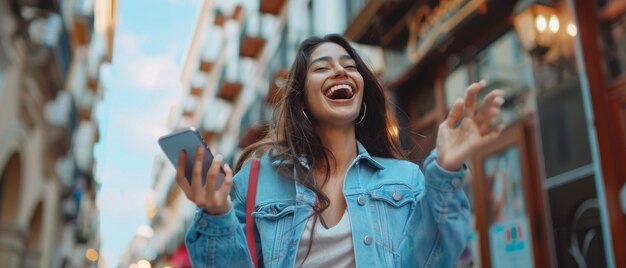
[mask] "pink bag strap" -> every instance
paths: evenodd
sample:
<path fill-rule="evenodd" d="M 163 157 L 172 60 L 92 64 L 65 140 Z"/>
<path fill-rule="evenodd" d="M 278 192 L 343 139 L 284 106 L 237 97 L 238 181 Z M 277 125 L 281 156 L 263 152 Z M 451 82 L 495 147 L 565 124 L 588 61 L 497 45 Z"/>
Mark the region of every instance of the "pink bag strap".
<path fill-rule="evenodd" d="M 257 191 L 258 177 L 260 166 L 260 160 L 257 158 L 253 158 L 252 160 L 250 172 L 249 176 L 247 197 L 246 206 L 246 239 L 251 258 L 255 268 L 258 268 L 258 263 L 256 247 L 256 241 L 254 231 L 254 220 L 251 214 L 255 211 L 256 195 Z"/>

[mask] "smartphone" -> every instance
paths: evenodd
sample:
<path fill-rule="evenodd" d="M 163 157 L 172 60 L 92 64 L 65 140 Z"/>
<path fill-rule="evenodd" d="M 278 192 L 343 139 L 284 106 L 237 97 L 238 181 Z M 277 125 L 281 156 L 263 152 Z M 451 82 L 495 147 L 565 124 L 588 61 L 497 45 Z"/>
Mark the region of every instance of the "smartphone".
<path fill-rule="evenodd" d="M 207 174 L 213 160 L 213 155 L 210 150 L 199 131 L 192 127 L 180 130 L 179 130 L 161 137 L 158 140 L 159 145 L 169 160 L 174 165 L 175 169 L 178 165 L 179 156 L 181 151 L 186 151 L 185 176 L 189 183 L 191 184 L 192 172 L 196 157 L 196 150 L 199 145 L 204 149 L 204 157 L 202 165 L 202 185 L 206 183 Z M 216 190 L 220 188 L 224 180 L 224 171 L 220 168 L 215 186 Z"/>

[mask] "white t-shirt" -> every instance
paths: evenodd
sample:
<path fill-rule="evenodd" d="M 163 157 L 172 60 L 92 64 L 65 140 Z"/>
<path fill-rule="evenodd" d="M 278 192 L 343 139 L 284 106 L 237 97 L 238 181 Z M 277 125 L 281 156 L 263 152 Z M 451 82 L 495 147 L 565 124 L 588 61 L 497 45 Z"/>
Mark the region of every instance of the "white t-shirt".
<path fill-rule="evenodd" d="M 355 259 L 352 238 L 352 230 L 348 211 L 346 210 L 338 224 L 328 229 L 326 229 L 319 221 L 315 225 L 314 237 L 310 252 L 303 265 L 301 265 L 306 255 L 311 237 L 311 230 L 313 226 L 314 217 L 310 217 L 301 238 L 296 259 L 296 267 L 355 267 Z"/>

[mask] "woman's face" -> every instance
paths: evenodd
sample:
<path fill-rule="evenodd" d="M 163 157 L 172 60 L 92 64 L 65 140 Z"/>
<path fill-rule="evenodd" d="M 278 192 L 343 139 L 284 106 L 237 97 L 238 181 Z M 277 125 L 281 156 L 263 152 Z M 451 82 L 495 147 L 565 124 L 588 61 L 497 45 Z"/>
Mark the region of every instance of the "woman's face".
<path fill-rule="evenodd" d="M 363 95 L 363 79 L 361 75 L 357 70 L 356 63 L 347 52 L 344 48 L 334 43 L 327 42 L 321 44 L 315 48 L 310 56 L 305 87 L 305 99 L 309 114 L 320 124 L 324 125 L 347 126 L 353 125 L 359 114 Z"/>

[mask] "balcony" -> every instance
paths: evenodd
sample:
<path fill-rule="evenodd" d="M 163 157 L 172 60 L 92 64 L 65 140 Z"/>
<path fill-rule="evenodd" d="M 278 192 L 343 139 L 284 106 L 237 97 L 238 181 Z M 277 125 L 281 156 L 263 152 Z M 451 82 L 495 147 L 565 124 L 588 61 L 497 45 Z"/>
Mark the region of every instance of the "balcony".
<path fill-rule="evenodd" d="M 208 61 L 203 59 L 200 63 L 199 70 L 201 72 L 206 73 L 210 72 L 213 67 L 214 63 L 215 62 Z"/>
<path fill-rule="evenodd" d="M 199 62 L 197 66 L 196 72 L 206 77 L 211 74 L 209 73 L 215 68 L 219 58 L 224 52 L 224 32 L 223 28 L 209 25 L 207 29 L 202 33 L 203 35 L 201 42 Z M 196 80 L 197 74 L 191 74 L 193 75 L 192 79 Z M 194 83 L 193 80 L 190 82 Z"/>
<path fill-rule="evenodd" d="M 224 14 L 220 10 L 216 10 L 215 15 L 214 24 L 217 26 L 224 26 L 226 22 L 227 19 Z"/>
<path fill-rule="evenodd" d="M 72 59 L 69 37 L 63 23 L 61 16 L 55 13 L 43 14 L 36 8 L 27 7 L 22 10 L 23 15 L 28 22 L 27 27 L 28 39 L 28 67 L 38 85 L 45 100 L 53 99 L 59 90 L 64 86 L 70 63 Z"/>
<path fill-rule="evenodd" d="M 226 6 L 218 6 L 215 8 L 215 12 L 214 25 L 219 26 L 224 26 L 229 19 L 235 20 L 239 20 L 243 14 L 243 8 L 241 5 L 237 5 L 234 9 L 230 10 L 226 10 Z M 226 14 L 229 13 L 230 15 Z"/>
<path fill-rule="evenodd" d="M 260 37 L 256 37 L 244 35 L 242 37 L 240 49 L 239 53 L 240 57 L 257 58 L 262 50 L 266 42 L 265 38 Z"/>
<path fill-rule="evenodd" d="M 190 92 L 190 96 L 198 98 L 202 96 L 205 88 L 206 86 L 207 74 L 203 72 L 196 72 L 195 74 L 194 72 L 190 85 L 191 87 Z"/>
<path fill-rule="evenodd" d="M 223 82 L 219 90 L 218 97 L 225 100 L 230 102 L 234 102 L 236 100 L 240 93 L 243 87 L 239 82 Z"/>
<path fill-rule="evenodd" d="M 72 46 L 86 46 L 90 43 L 91 37 L 91 32 L 92 25 L 88 19 L 84 18 L 76 17 L 73 22 L 73 28 L 71 38 L 72 36 Z"/>
<path fill-rule="evenodd" d="M 233 109 L 233 105 L 229 102 L 219 98 L 214 98 L 207 101 L 204 111 L 203 118 L 200 125 L 200 130 L 201 130 L 206 141 L 209 142 L 217 133 L 221 133 L 224 129 L 229 119 Z"/>
<path fill-rule="evenodd" d="M 243 89 L 243 80 L 250 79 L 255 69 L 255 60 L 248 58 L 235 58 L 235 59 L 227 63 L 223 69 L 219 80 L 218 91 L 217 95 L 220 99 L 225 100 L 233 104 L 238 98 Z"/>
<path fill-rule="evenodd" d="M 60 128 L 65 128 L 68 124 L 70 119 L 71 101 L 71 97 L 67 91 L 60 91 L 54 100 L 47 102 L 44 109 L 45 113 L 45 118 L 49 125 Z"/>
<path fill-rule="evenodd" d="M 265 13 L 275 15 L 279 15 L 286 1 L 284 0 L 260 0 L 260 6 L 259 10 L 261 13 Z"/>
<path fill-rule="evenodd" d="M 98 91 L 98 84 L 99 84 L 97 79 L 91 77 L 87 79 L 87 89 L 93 93 L 96 94 Z"/>
<path fill-rule="evenodd" d="M 257 59 L 260 55 L 268 39 L 272 37 L 278 29 L 279 23 L 279 19 L 274 15 L 263 13 L 249 12 L 246 16 L 241 31 L 239 56 Z M 255 10 L 260 7 L 254 5 L 250 5 L 246 7 L 249 10 Z M 281 1 L 273 1 L 277 3 Z"/>
<path fill-rule="evenodd" d="M 196 98 L 190 96 L 189 98 L 188 96 L 184 102 L 182 112 L 183 117 L 193 118 L 193 116 L 197 110 L 198 102 Z"/>
<path fill-rule="evenodd" d="M 72 7 L 73 13 L 72 26 L 71 34 L 72 32 L 72 47 L 81 46 L 87 46 L 91 41 L 92 34 L 94 31 L 95 22 L 94 11 L 94 1 L 79 0 L 74 2 Z"/>
<path fill-rule="evenodd" d="M 82 174 L 89 175 L 93 174 L 94 157 L 93 156 L 93 147 L 96 141 L 98 132 L 97 125 L 90 121 L 82 121 L 79 125 L 77 129 L 74 134 L 72 142 L 73 154 L 73 158 L 75 159 L 77 168 Z"/>

